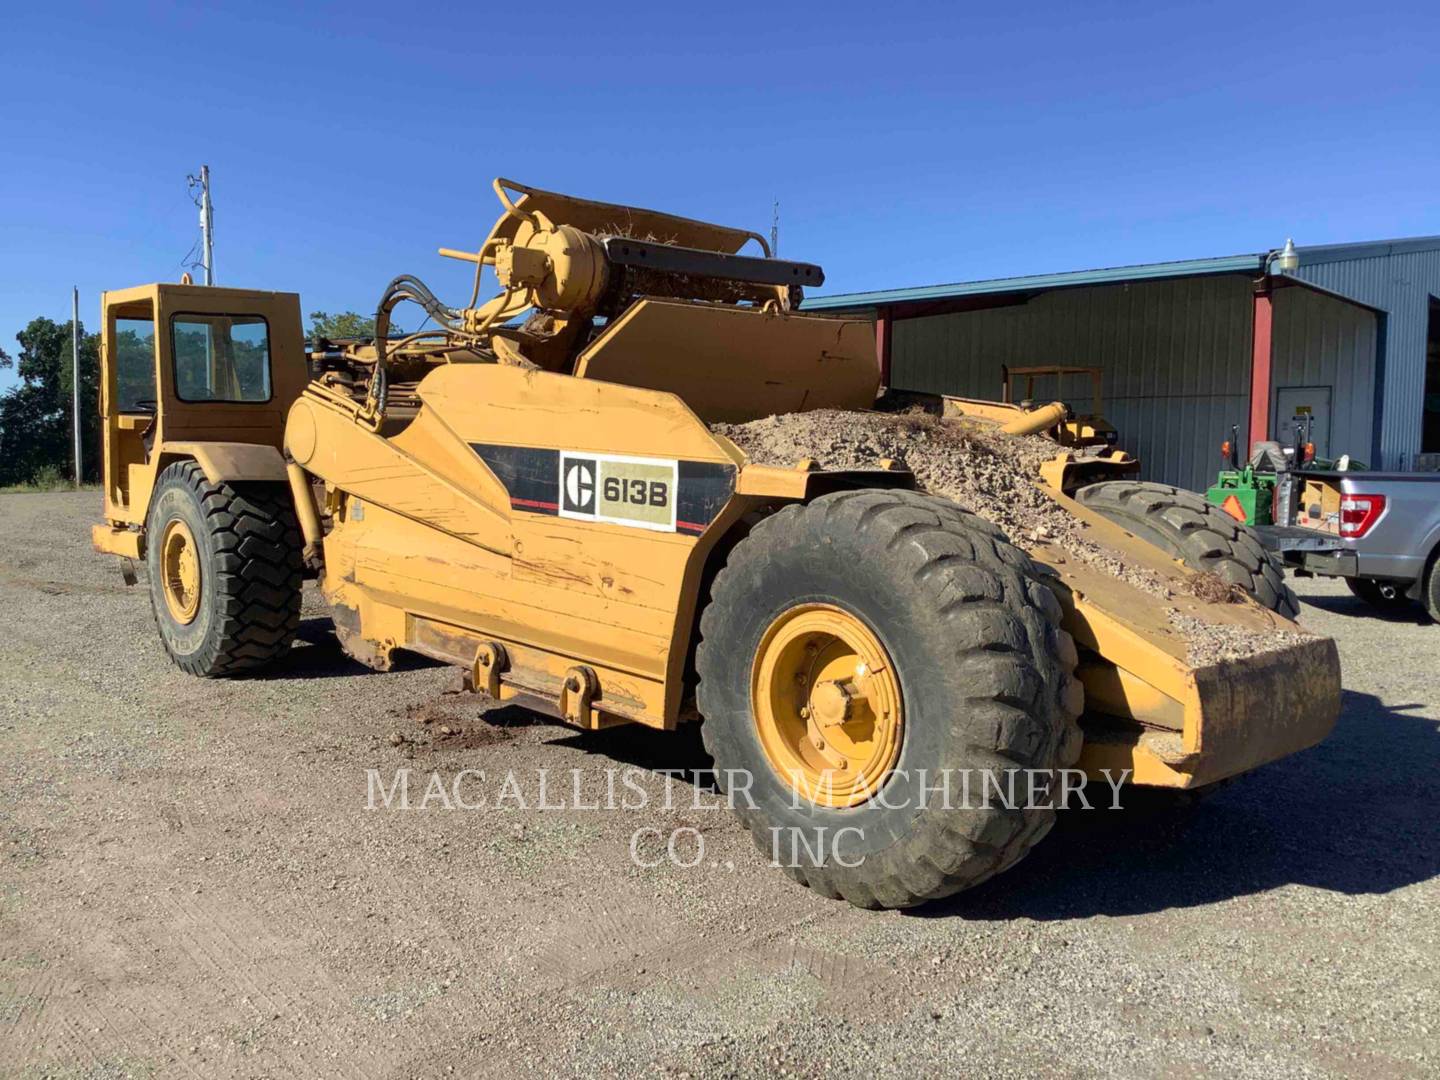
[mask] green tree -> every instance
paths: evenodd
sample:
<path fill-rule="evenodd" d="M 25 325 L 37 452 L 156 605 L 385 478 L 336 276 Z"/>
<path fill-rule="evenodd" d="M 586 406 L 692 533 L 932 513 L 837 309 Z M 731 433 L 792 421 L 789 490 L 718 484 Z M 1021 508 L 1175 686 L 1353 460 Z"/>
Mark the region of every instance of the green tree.
<path fill-rule="evenodd" d="M 34 319 L 15 337 L 21 348 L 14 359 L 0 349 L 0 368 L 15 368 L 20 383 L 0 396 L 0 484 L 27 483 L 44 471 L 71 475 L 72 341 L 70 321 L 59 323 L 44 317 Z M 98 335 L 86 333 L 80 324 L 80 395 L 83 477 L 88 480 L 99 479 L 100 422 L 98 412 Z"/>
<path fill-rule="evenodd" d="M 311 326 L 309 334 L 312 341 L 322 337 L 332 340 L 373 338 L 375 334 L 375 318 L 371 316 L 364 316 L 352 311 L 342 312 L 334 315 L 320 311 L 310 313 Z M 404 333 L 399 327 L 392 324 L 390 328 L 390 336 L 395 337 Z"/>

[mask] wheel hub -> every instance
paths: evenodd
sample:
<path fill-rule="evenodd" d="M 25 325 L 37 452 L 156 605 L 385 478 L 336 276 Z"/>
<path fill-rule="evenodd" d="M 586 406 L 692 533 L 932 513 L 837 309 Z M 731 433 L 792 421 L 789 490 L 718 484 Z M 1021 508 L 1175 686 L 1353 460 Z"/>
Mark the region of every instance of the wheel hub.
<path fill-rule="evenodd" d="M 809 702 L 810 711 L 817 723 L 822 728 L 844 723 L 850 719 L 854 711 L 854 702 L 860 691 L 852 681 L 831 680 L 819 683 L 811 691 Z"/>
<path fill-rule="evenodd" d="M 772 769 L 789 784 L 820 805 L 849 808 L 867 801 L 883 784 L 898 760 L 903 726 L 900 687 L 890 660 L 874 632 L 860 618 L 830 604 L 805 604 L 780 614 L 763 635 L 752 672 L 752 710 L 761 747 Z"/>
<path fill-rule="evenodd" d="M 202 573 L 195 539 L 189 527 L 184 521 L 177 518 L 170 521 L 166 526 L 161 539 L 160 562 L 163 596 L 170 615 L 178 623 L 187 624 L 193 621 L 199 610 Z"/>

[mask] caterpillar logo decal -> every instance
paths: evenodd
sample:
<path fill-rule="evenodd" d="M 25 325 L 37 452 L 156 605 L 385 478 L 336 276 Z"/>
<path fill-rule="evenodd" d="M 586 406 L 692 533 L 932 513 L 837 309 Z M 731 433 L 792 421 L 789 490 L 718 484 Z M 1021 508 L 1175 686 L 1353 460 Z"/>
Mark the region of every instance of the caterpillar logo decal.
<path fill-rule="evenodd" d="M 512 508 L 522 511 L 666 532 L 703 533 L 734 492 L 735 468 L 728 464 L 476 443 L 470 445 L 508 490 Z"/>
<path fill-rule="evenodd" d="M 593 462 L 583 458 L 571 458 L 561 455 L 560 460 L 562 501 L 558 512 L 565 516 L 595 516 L 596 472 Z"/>
<path fill-rule="evenodd" d="M 668 532 L 676 530 L 678 461 L 609 455 L 576 454 L 562 451 L 559 456 L 561 498 L 558 513 L 562 517 L 602 521 Z"/>

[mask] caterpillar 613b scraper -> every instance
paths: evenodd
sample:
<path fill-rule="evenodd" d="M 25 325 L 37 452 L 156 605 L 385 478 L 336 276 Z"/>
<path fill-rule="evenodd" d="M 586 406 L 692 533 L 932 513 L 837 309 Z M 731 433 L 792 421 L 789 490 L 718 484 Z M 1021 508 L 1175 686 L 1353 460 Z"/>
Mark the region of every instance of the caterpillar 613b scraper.
<path fill-rule="evenodd" d="M 377 670 L 405 649 L 460 666 L 475 690 L 526 705 L 582 729 L 699 722 L 723 788 L 761 846 L 814 890 L 866 906 L 908 906 L 976 884 L 1019 860 L 1050 828 L 1054 800 L 994 797 L 1000 778 L 1078 768 L 1160 788 L 1199 788 L 1317 743 L 1338 714 L 1339 674 L 1333 642 L 1303 634 L 1244 580 L 1218 597 L 1194 587 L 1199 569 L 1249 556 L 1251 539 L 1231 528 L 1219 549 L 1176 558 L 1123 518 L 1070 498 L 1052 476 L 1053 498 L 1132 573 L 1119 577 L 1043 536 L 1011 540 L 987 520 L 921 489 L 903 463 L 885 459 L 862 471 L 756 462 L 712 427 L 819 409 L 873 413 L 880 385 L 872 324 L 799 311 L 802 288 L 822 283 L 820 267 L 773 258 L 756 233 L 496 181 L 504 212 L 479 250 L 440 252 L 475 264 L 472 299 L 452 309 L 413 276 L 399 276 L 382 293 L 373 341 L 305 344 L 297 295 L 164 283 L 107 293 L 103 302 L 104 521 L 92 533 L 96 549 L 146 564 L 159 638 L 178 667 L 197 676 L 236 676 L 285 656 L 298 625 L 303 579 L 316 577 L 346 652 Z M 1185 627 L 1268 645 L 1242 661 L 1196 659 Z M 391 311 L 403 300 L 419 304 L 434 328 L 391 339 Z M 1010 431 L 1042 431 L 1059 414 L 1011 417 Z M 480 303 L 482 268 L 492 267 L 500 295 Z M 1166 584 L 1160 595 L 1133 585 L 1135 572 Z M 1129 502 L 1152 507 L 1141 484 Z"/>

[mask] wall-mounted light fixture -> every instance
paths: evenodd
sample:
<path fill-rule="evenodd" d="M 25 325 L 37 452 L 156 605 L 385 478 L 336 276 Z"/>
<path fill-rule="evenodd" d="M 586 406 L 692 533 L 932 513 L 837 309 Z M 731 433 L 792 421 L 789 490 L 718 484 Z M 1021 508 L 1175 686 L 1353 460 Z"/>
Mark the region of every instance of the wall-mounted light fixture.
<path fill-rule="evenodd" d="M 1292 273 L 1298 266 L 1300 261 L 1298 252 L 1292 240 L 1288 238 L 1283 248 L 1277 251 L 1271 251 L 1267 259 L 1266 273 Z"/>

